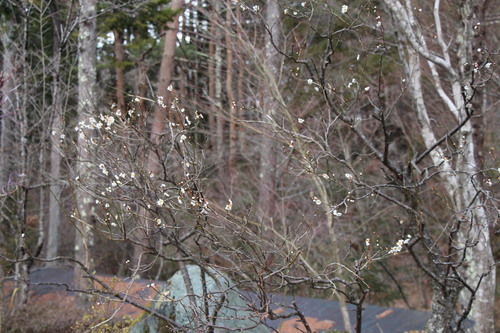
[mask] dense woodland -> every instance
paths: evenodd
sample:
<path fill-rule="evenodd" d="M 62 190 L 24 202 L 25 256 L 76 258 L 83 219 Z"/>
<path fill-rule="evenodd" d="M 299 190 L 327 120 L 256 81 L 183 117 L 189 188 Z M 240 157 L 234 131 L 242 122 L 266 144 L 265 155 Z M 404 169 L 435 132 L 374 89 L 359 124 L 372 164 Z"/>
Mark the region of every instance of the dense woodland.
<path fill-rule="evenodd" d="M 95 291 L 88 283 L 99 273 L 163 280 L 190 264 L 223 272 L 235 281 L 239 289 L 255 291 L 259 300 L 248 309 L 259 318 L 280 316 L 270 309 L 269 292 L 339 300 L 344 318 L 338 329 L 361 333 L 362 308 L 365 304 L 393 305 L 431 311 L 425 332 L 461 332 L 466 319 L 475 320 L 474 333 L 494 333 L 496 269 L 499 258 L 499 113 L 500 79 L 497 71 L 500 13 L 497 1 L 483 0 L 310 0 L 306 1 L 182 0 L 3 0 L 0 4 L 1 95 L 0 112 L 0 284 L 13 280 L 16 292 L 0 301 L 0 332 L 9 331 L 9 320 L 29 308 L 29 272 L 36 267 L 71 267 L 74 271 L 78 306 L 89 309 Z M 151 309 L 172 331 L 213 332 L 216 325 L 206 314 L 185 327 Z M 347 304 L 356 306 L 355 320 L 348 321 Z"/>

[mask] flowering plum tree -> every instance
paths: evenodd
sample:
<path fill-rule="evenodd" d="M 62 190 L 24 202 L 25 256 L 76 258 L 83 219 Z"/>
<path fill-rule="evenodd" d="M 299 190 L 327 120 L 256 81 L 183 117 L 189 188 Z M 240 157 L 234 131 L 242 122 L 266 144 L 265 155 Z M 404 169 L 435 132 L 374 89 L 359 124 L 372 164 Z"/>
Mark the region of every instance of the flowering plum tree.
<path fill-rule="evenodd" d="M 98 257 L 92 243 L 122 249 L 113 264 L 123 275 L 163 278 L 179 268 L 188 297 L 180 305 L 191 304 L 193 313 L 201 314 L 195 324 L 200 331 L 217 329 L 208 307 L 211 294 L 203 289 L 201 299 L 195 299 L 187 268 L 196 264 L 204 275 L 214 271 L 229 277 L 236 289 L 255 293 L 245 313 L 257 320 L 285 316 L 274 310 L 271 293 L 329 297 L 340 300 L 344 330 L 362 332 L 363 303 L 389 293 L 388 276 L 408 305 L 415 305 L 417 297 L 405 298 L 406 286 L 432 295 L 431 302 L 421 301 L 432 310 L 425 332 L 460 332 L 467 318 L 475 319 L 475 332 L 493 332 L 495 268 L 490 235 L 498 214 L 495 192 L 498 164 L 493 152 L 485 157 L 486 144 L 494 145 L 493 121 L 482 123 L 490 135 L 483 139 L 477 129 L 482 119 L 490 119 L 494 100 L 488 93 L 495 75 L 495 59 L 488 25 L 482 23 L 489 2 L 474 4 L 470 0 L 454 3 L 397 0 L 336 2 L 332 1 L 172 1 L 174 22 L 165 25 L 164 32 L 120 26 L 125 51 L 108 52 L 109 45 L 120 46 L 120 40 L 96 40 L 95 20 L 99 15 L 94 0 L 80 1 L 78 99 L 68 101 L 79 115 L 75 123 L 67 109 L 51 127 L 64 130 L 63 144 L 68 170 L 76 170 L 67 177 L 76 198 L 69 215 L 77 230 L 74 258 L 79 282 L 90 279 L 103 288 L 79 283 L 79 291 L 128 302 L 153 313 L 175 332 L 193 328 L 138 303 L 130 294 L 113 291 L 95 274 L 92 259 Z M 141 53 L 138 68 L 97 67 L 96 59 L 118 59 L 124 63 L 133 58 L 129 52 Z M 2 258 L 14 264 L 32 260 L 62 261 L 51 251 L 52 258 L 42 259 L 28 252 L 15 258 L 1 252 Z M 291 308 L 288 316 L 297 316 L 308 332 L 312 331 L 298 306 L 279 304 Z M 153 37 L 164 42 L 162 52 L 152 45 L 139 52 L 132 45 L 146 45 Z M 120 91 L 103 88 L 103 96 L 113 96 L 107 102 L 95 92 L 96 81 L 104 87 L 116 85 Z M 109 19 L 103 35 L 117 29 Z M 157 297 L 171 302 L 165 289 Z M 347 303 L 355 306 L 355 315 L 347 311 Z M 2 118 L 2 145 L 7 124 Z M 146 92 L 146 74 L 153 78 Z M 117 83 L 108 70 L 115 69 Z"/>
<path fill-rule="evenodd" d="M 202 112 L 181 108 L 182 96 L 175 97 L 166 105 L 163 99 L 155 103 L 165 111 L 167 126 L 154 141 L 141 128 L 148 128 L 148 120 L 134 110 L 141 97 L 129 104 L 125 120 L 113 110 L 80 125 L 92 128 L 99 135 L 87 137 L 89 145 L 100 146 L 91 177 L 79 181 L 84 190 L 92 194 L 100 212 L 94 228 L 110 239 L 130 242 L 142 248 L 141 265 L 132 265 L 136 273 L 160 260 L 217 268 L 235 276 L 241 287 L 257 290 L 262 304 L 253 310 L 273 317 L 266 294 L 269 289 L 281 290 L 307 284 L 316 289 L 331 290 L 344 300 L 357 306 L 356 330 L 361 331 L 362 304 L 370 288 L 363 277 L 367 269 L 387 257 L 403 253 L 413 258 L 416 266 L 431 280 L 433 295 L 428 332 L 460 331 L 472 310 L 478 332 L 486 332 L 491 328 L 493 315 L 475 309 L 476 304 L 492 302 L 482 288 L 491 288 L 494 274 L 488 234 L 491 217 L 487 213 L 490 193 L 483 191 L 477 179 L 482 172 L 476 161 L 471 119 L 475 91 L 488 82 L 492 67 L 487 57 L 466 71 L 456 72 L 455 68 L 466 68 L 464 58 L 451 56 L 442 32 L 443 11 L 436 2 L 431 18 L 418 13 L 426 13 L 395 1 L 385 1 L 383 9 L 363 1 L 347 5 L 283 4 L 279 7 L 282 31 L 277 27 L 276 2 L 265 7 L 243 3 L 239 5 L 248 21 L 235 19 L 235 26 L 227 25 L 230 15 L 219 26 L 248 57 L 247 71 L 263 74 L 248 83 L 265 91 L 263 103 L 251 102 L 244 106 L 258 113 L 257 122 L 240 118 L 252 140 L 264 136 L 273 157 L 264 149 L 257 153 L 260 158 L 259 175 L 276 169 L 258 182 L 258 198 L 264 198 L 263 192 L 272 193 L 273 209 L 254 208 L 259 219 L 253 218 L 253 209 L 243 209 L 244 195 L 235 193 L 225 198 L 216 195 L 207 182 L 208 161 L 196 133 L 202 130 L 204 120 Z M 455 118 L 455 126 L 432 125 L 430 113 L 437 112 L 425 100 L 425 95 L 441 100 Z M 445 11 L 458 15 L 464 23 L 457 48 L 459 56 L 470 57 L 464 43 L 471 40 L 470 15 L 464 15 L 458 7 L 450 6 Z M 436 42 L 442 53 L 439 57 L 416 22 L 416 18 L 434 20 Z M 234 33 L 246 30 L 245 23 L 259 21 L 262 31 L 254 36 Z M 154 154 L 159 167 L 153 172 L 147 168 L 147 154 Z M 421 82 L 427 70 L 434 88 L 425 90 Z M 431 214 L 436 197 L 445 202 L 437 215 Z M 266 41 L 264 54 L 253 41 L 256 35 Z M 435 121 L 443 124 L 453 119 L 441 115 Z M 475 266 L 468 254 L 479 251 L 475 257 L 480 266 Z M 231 182 L 244 184 L 238 171 Z M 344 327 L 350 331 L 350 318 L 346 311 Z M 218 109 L 217 117 L 236 117 Z M 272 51 L 280 62 L 269 61 Z M 386 227 L 393 233 L 380 238 Z M 463 289 L 461 307 L 455 306 Z M 230 5 L 219 3 L 227 10 L 233 10 Z M 348 221 L 364 220 L 359 226 Z M 386 220 L 383 225 L 372 224 L 379 220 Z"/>

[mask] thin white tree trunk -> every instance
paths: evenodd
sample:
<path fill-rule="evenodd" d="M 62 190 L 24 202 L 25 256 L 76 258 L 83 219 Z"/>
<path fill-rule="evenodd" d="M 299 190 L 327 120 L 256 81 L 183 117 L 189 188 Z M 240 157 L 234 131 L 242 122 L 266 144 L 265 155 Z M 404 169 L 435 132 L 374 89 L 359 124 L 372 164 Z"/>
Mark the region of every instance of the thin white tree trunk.
<path fill-rule="evenodd" d="M 225 121 L 223 115 L 221 114 L 222 110 L 222 66 L 223 62 L 222 57 L 222 37 L 221 28 L 217 26 L 217 22 L 214 22 L 215 42 L 214 60 L 215 64 L 214 75 L 215 73 L 214 83 L 215 89 L 214 94 L 215 102 L 214 100 L 216 116 L 216 155 L 219 166 L 219 177 L 222 181 L 225 179 L 224 166 L 222 162 L 224 155 L 224 133 Z M 221 0 L 215 0 L 214 7 L 215 13 L 218 13 L 221 9 Z M 221 186 L 223 186 L 223 182 L 221 181 Z"/>
<path fill-rule="evenodd" d="M 51 133 L 50 172 L 51 180 L 50 178 L 49 215 L 48 233 L 47 244 L 47 258 L 55 258 L 58 254 L 60 238 L 59 234 L 61 222 L 61 195 L 62 191 L 61 178 L 61 160 L 62 158 L 61 143 L 63 131 L 63 120 L 62 99 L 60 87 L 61 55 L 59 47 L 55 47 L 56 52 L 53 59 L 53 63 L 52 104 L 52 118 Z M 51 262 L 52 266 L 56 262 Z"/>
<path fill-rule="evenodd" d="M 15 79 L 13 75 L 15 68 L 13 63 L 15 54 L 11 44 L 10 36 L 13 32 L 6 31 L 1 34 L 3 50 L 2 59 L 2 85 L 0 105 L 1 115 L 0 119 L 1 123 L 0 140 L 0 186 L 5 187 L 8 183 L 9 175 L 12 169 L 12 150 L 14 146 L 12 141 L 13 137 L 13 123 L 12 119 L 18 106 L 17 94 L 15 92 Z M 11 25 L 11 31 L 13 26 Z"/>
<path fill-rule="evenodd" d="M 0 108 L 1 112 L 0 117 L 1 126 L 0 131 L 0 185 L 6 193 L 14 185 L 12 174 L 16 169 L 15 163 L 19 155 L 16 156 L 19 138 L 16 118 L 22 106 L 22 97 L 18 88 L 21 86 L 22 76 L 21 65 L 23 62 L 21 59 L 20 50 L 24 47 L 22 39 L 23 34 L 18 33 L 23 30 L 13 20 L 9 19 L 2 23 L 2 30 L 0 34 L 2 50 L 0 54 L 2 58 L 1 78 L 0 93 Z M 4 218 L 4 214 L 0 218 L 0 223 Z"/>
<path fill-rule="evenodd" d="M 260 146 L 259 197 L 257 211 L 259 219 L 263 220 L 272 218 L 275 201 L 276 152 L 274 148 L 277 147 L 273 138 L 273 123 L 280 106 L 280 101 L 276 99 L 279 94 L 279 85 L 281 65 L 282 58 L 276 48 L 281 48 L 283 43 L 279 3 L 274 0 L 267 2 L 265 15 L 266 25 L 269 30 L 265 32 L 265 43 L 264 47 L 265 59 L 265 68 L 267 75 L 264 89 L 267 90 L 263 97 L 262 112 L 262 121 L 266 128 L 263 133 Z"/>
<path fill-rule="evenodd" d="M 28 20 L 26 15 L 21 20 L 22 23 L 20 45 L 18 53 L 19 61 L 15 76 L 20 76 L 20 85 L 16 87 L 17 98 L 19 99 L 18 108 L 14 109 L 14 113 L 15 123 L 18 129 L 17 134 L 17 152 L 15 168 L 15 174 L 17 179 L 16 210 L 17 208 L 15 220 L 17 228 L 15 238 L 17 256 L 15 266 L 15 286 L 18 290 L 15 296 L 13 311 L 23 309 L 27 305 L 29 289 L 29 254 L 27 250 L 26 237 L 26 212 L 29 188 L 28 165 L 28 115 L 27 111 L 28 95 L 28 71 L 26 42 L 28 37 Z"/>
<path fill-rule="evenodd" d="M 429 52 L 423 32 L 413 15 L 414 6 L 408 1 L 402 3 L 397 0 L 384 0 L 385 4 L 395 18 L 396 28 L 410 46 L 405 53 L 400 43 L 400 54 L 406 65 L 406 70 L 423 140 L 428 150 L 437 142 L 438 137 L 432 128 L 422 85 L 421 58 L 425 60 L 431 71 L 433 84 L 440 98 L 458 124 L 467 119 L 471 110 L 464 100 L 472 97 L 472 87 L 468 85 L 471 80 L 469 74 L 464 71 L 466 62 L 471 64 L 472 44 L 473 3 L 469 0 L 464 1 L 460 8 L 462 19 L 461 28 L 457 30 L 456 40 L 458 45 L 457 64 L 452 64 L 452 57 L 445 41 L 441 25 L 440 0 L 435 0 L 434 5 L 435 37 L 441 48 L 441 54 Z M 466 253 L 463 274 L 468 284 L 474 289 L 482 276 L 483 280 L 477 291 L 470 316 L 475 322 L 474 331 L 478 333 L 488 333 L 494 331 L 493 318 L 495 287 L 495 272 L 490 239 L 490 223 L 480 194 L 481 186 L 476 177 L 479 170 L 475 155 L 475 146 L 472 123 L 469 119 L 455 135 L 460 138 L 461 152 L 455 156 L 453 165 L 448 160 L 439 146 L 435 147 L 429 155 L 434 165 L 439 167 L 446 191 L 453 202 L 456 213 L 463 224 L 460 231 L 458 248 Z M 447 93 L 441 83 L 441 75 L 435 66 L 442 67 L 452 88 Z M 470 292 L 464 288 L 460 298 L 461 305 L 465 309 L 470 299 Z"/>
<path fill-rule="evenodd" d="M 96 97 L 96 52 L 97 44 L 96 28 L 97 0 L 80 0 L 80 16 L 78 43 L 78 123 L 87 121 L 89 114 L 95 113 Z M 76 192 L 76 201 L 75 224 L 76 228 L 75 237 L 75 259 L 77 260 L 89 270 L 91 263 L 91 258 L 89 254 L 89 248 L 91 241 L 91 217 L 92 213 L 91 198 L 88 194 L 81 190 Z M 77 147 L 77 151 L 78 159 L 76 167 L 76 175 L 83 181 L 89 181 L 91 153 L 88 140 L 91 135 L 90 129 L 81 128 L 78 136 Z M 87 289 L 88 284 L 84 278 L 84 271 L 80 265 L 75 265 L 75 284 L 77 288 L 83 290 Z M 77 298 L 77 305 L 81 307 L 85 307 L 87 302 L 86 298 L 82 296 Z"/>
<path fill-rule="evenodd" d="M 468 283 L 475 287 L 479 281 L 480 277 L 485 274 L 476 293 L 470 317 L 475 321 L 474 332 L 479 333 L 494 332 L 494 313 L 495 303 L 496 269 L 491 247 L 490 230 L 491 221 L 486 212 L 482 195 L 478 195 L 482 189 L 482 185 L 476 175 L 480 170 L 480 164 L 476 159 L 476 143 L 474 139 L 474 128 L 470 120 L 458 134 L 463 143 L 463 152 L 457 156 L 457 168 L 460 172 L 456 173 L 459 186 L 454 192 L 457 209 L 469 224 L 460 235 L 462 239 L 461 245 L 465 247 L 469 244 L 474 244 L 467 252 L 464 274 Z M 473 81 L 471 74 L 467 69 L 467 64 L 472 64 L 473 44 L 473 27 L 477 22 L 475 10 L 476 2 L 471 0 L 464 0 L 460 7 L 462 23 L 457 35 L 458 48 L 457 55 L 461 78 L 454 83 L 454 97 L 460 107 L 459 121 L 465 116 L 466 112 L 471 112 L 473 106 L 465 104 L 472 100 L 473 89 L 468 83 Z M 462 307 L 466 307 L 471 296 L 469 291 L 464 288 L 459 299 Z M 460 86 L 462 81 L 464 86 Z"/>

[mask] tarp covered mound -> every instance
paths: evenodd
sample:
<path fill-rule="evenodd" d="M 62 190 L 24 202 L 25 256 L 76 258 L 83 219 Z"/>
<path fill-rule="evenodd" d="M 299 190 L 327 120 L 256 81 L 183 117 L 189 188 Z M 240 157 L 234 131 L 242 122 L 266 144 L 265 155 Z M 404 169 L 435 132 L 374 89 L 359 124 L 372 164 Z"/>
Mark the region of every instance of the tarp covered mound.
<path fill-rule="evenodd" d="M 214 326 L 214 332 L 219 333 L 235 331 L 240 331 L 256 333 L 267 333 L 271 332 L 260 321 L 260 317 L 255 313 L 249 310 L 246 302 L 232 280 L 220 272 L 210 269 L 202 269 L 194 265 L 187 265 L 186 270 L 193 295 L 189 293 L 186 284 L 186 280 L 181 271 L 177 272 L 165 283 L 159 286 L 157 295 L 151 305 L 155 312 L 160 313 L 193 332 L 206 332 L 210 326 Z M 151 315 L 146 315 L 130 328 L 129 333 L 158 332 L 164 332 L 166 324 L 156 317 Z M 206 284 L 206 290 L 203 289 L 203 280 Z"/>

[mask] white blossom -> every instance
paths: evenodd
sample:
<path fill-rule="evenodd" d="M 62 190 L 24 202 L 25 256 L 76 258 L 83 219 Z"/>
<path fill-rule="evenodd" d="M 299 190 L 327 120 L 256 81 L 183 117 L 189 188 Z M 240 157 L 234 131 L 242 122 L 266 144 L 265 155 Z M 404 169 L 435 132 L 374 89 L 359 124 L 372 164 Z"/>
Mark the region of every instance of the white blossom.
<path fill-rule="evenodd" d="M 164 204 L 164 200 L 162 199 L 158 199 L 157 202 L 158 207 L 159 206 L 163 206 Z"/>
<path fill-rule="evenodd" d="M 301 124 L 304 123 L 304 119 L 302 118 L 298 118 L 298 122 Z"/>
<path fill-rule="evenodd" d="M 391 248 L 388 253 L 389 254 L 393 254 L 395 255 L 402 251 L 402 247 L 404 240 L 400 239 L 396 244 L 395 246 L 391 247 Z"/>
<path fill-rule="evenodd" d="M 233 204 L 231 199 L 228 199 L 228 203 L 225 207 L 225 210 L 230 211 L 232 210 L 232 206 Z"/>
<path fill-rule="evenodd" d="M 395 255 L 401 252 L 403 244 L 408 244 L 411 239 L 411 235 L 407 235 L 407 237 L 405 240 L 401 239 L 398 240 L 395 246 L 391 247 L 391 248 L 388 253 L 389 254 L 393 254 Z"/>
<path fill-rule="evenodd" d="M 158 105 L 162 107 L 163 108 L 165 108 L 168 107 L 164 104 L 164 100 L 163 96 L 159 96 L 158 95 L 157 100 Z"/>
<path fill-rule="evenodd" d="M 322 201 L 321 203 L 321 200 L 316 197 L 313 197 L 312 199 L 315 204 L 317 205 L 321 205 Z"/>
<path fill-rule="evenodd" d="M 99 167 L 104 175 L 108 175 L 109 173 L 106 168 L 104 164 L 101 163 L 99 166 Z"/>
<path fill-rule="evenodd" d="M 312 79 L 308 79 L 307 82 L 307 84 L 311 85 L 311 83 L 312 85 L 314 81 Z"/>
<path fill-rule="evenodd" d="M 348 6 L 347 5 L 343 5 L 341 11 L 343 14 L 347 13 L 348 9 Z"/>
<path fill-rule="evenodd" d="M 106 123 L 108 128 L 109 127 L 115 122 L 115 120 L 113 116 L 112 116 L 106 115 L 105 117 L 104 115 L 104 120 Z"/>

